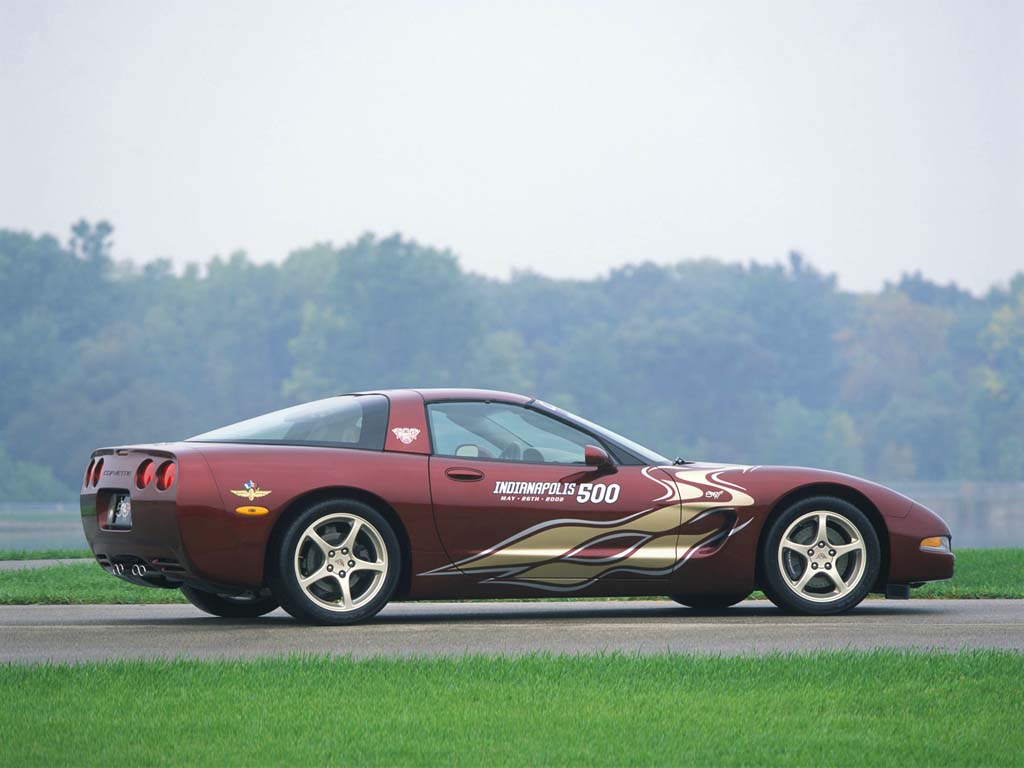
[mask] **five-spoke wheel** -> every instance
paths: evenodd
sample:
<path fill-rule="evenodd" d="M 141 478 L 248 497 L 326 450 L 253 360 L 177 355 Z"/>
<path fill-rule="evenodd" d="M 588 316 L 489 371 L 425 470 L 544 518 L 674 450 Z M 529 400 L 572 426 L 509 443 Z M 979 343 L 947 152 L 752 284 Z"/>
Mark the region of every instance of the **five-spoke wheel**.
<path fill-rule="evenodd" d="M 804 514 L 791 523 L 783 534 L 778 552 L 779 565 L 786 578 L 785 584 L 801 597 L 812 601 L 827 602 L 847 594 L 861 581 L 866 565 L 866 546 L 856 527 L 845 516 L 826 510 L 815 510 Z"/>
<path fill-rule="evenodd" d="M 350 611 L 369 603 L 383 586 L 388 565 L 388 554 L 381 535 L 375 527 L 362 517 L 354 514 L 341 513 L 324 516 L 310 524 L 301 535 L 295 551 L 294 569 L 299 585 L 311 600 L 329 611 Z"/>
<path fill-rule="evenodd" d="M 374 508 L 354 500 L 331 500 L 314 505 L 297 516 L 286 528 L 271 581 L 274 592 L 284 608 L 296 618 L 317 623 L 348 624 L 369 618 L 383 607 L 394 592 L 400 567 L 400 558 L 397 538 L 387 520 Z"/>
<path fill-rule="evenodd" d="M 829 497 L 818 497 L 799 502 L 787 509 L 773 521 L 766 536 L 762 559 L 765 592 L 773 602 L 786 609 L 822 614 L 843 612 L 857 605 L 870 591 L 877 577 L 880 564 L 880 549 L 874 527 L 862 511 L 845 500 Z"/>

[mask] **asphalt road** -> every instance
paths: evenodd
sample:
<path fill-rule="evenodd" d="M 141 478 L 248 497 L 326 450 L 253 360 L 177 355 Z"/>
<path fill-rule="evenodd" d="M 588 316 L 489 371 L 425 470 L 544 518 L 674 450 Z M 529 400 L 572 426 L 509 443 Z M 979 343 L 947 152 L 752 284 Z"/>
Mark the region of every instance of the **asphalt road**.
<path fill-rule="evenodd" d="M 241 658 L 299 653 L 404 656 L 414 655 L 517 654 L 539 651 L 574 654 L 620 651 L 630 653 L 682 652 L 736 654 L 826 649 L 921 648 L 1006 648 L 1024 651 L 1024 600 L 870 600 L 846 616 L 823 618 L 784 616 L 767 602 L 749 602 L 716 615 L 702 615 L 664 601 L 449 603 L 411 603 L 390 605 L 370 623 L 351 627 L 316 627 L 299 625 L 281 611 L 256 620 L 230 620 L 208 617 L 189 606 L 0 606 L 0 661 L 33 662 L 48 660 L 73 661 L 124 658 Z"/>

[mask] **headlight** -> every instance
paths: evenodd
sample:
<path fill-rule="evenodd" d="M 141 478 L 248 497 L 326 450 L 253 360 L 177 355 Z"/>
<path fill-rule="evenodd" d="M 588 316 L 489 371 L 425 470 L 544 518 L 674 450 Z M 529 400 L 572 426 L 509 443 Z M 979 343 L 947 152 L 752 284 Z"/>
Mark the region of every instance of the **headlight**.
<path fill-rule="evenodd" d="M 923 539 L 920 543 L 920 549 L 924 551 L 946 553 L 951 553 L 951 541 L 949 536 L 935 536 Z"/>

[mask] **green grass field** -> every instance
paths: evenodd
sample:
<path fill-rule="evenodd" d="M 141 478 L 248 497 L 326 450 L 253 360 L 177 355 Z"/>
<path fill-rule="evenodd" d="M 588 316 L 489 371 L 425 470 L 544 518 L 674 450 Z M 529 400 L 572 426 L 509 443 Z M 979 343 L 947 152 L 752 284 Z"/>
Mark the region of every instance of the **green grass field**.
<path fill-rule="evenodd" d="M 309 658 L 230 662 L 122 662 L 68 666 L 1 666 L 0 678 L 6 704 L 0 709 L 0 764 L 9 765 L 557 765 L 889 765 L 893 766 L 1020 765 L 1024 760 L 1023 654 L 990 651 L 953 654 L 880 652 L 725 658 L 681 656 L 612 656 L 367 660 Z"/>
<path fill-rule="evenodd" d="M 178 591 L 138 587 L 113 577 L 91 562 L 82 564 L 60 565 L 36 569 L 0 572 L 0 604 L 166 603 L 186 602 Z M 933 583 L 911 593 L 913 597 L 947 598 L 1024 598 L 1024 548 L 991 550 L 969 549 L 957 551 L 957 574 L 952 581 Z"/>
<path fill-rule="evenodd" d="M 27 560 L 70 558 L 85 558 L 92 559 L 92 552 L 87 549 L 55 549 L 39 550 L 8 549 L 0 551 L 0 561 Z"/>
<path fill-rule="evenodd" d="M 1024 598 L 1024 548 L 1007 548 L 1003 549 L 968 549 L 956 551 L 956 575 L 952 580 L 927 584 L 917 590 L 912 590 L 912 595 L 920 597 L 964 598 Z"/>
<path fill-rule="evenodd" d="M 48 567 L 0 572 L 0 604 L 89 604 L 187 603 L 180 591 L 137 586 L 112 576 L 94 562 L 78 564 L 56 565 Z"/>

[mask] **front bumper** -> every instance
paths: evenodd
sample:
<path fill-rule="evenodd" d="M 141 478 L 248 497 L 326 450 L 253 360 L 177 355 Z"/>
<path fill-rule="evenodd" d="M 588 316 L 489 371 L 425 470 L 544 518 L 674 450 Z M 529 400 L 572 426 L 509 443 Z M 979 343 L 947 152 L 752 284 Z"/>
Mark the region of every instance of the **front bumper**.
<path fill-rule="evenodd" d="M 901 518 L 886 518 L 890 542 L 890 564 L 888 582 L 894 584 L 908 584 L 915 585 L 926 582 L 950 579 L 954 574 L 955 555 L 951 552 L 921 549 L 922 540 L 929 537 L 952 537 L 948 527 L 938 515 L 915 502 L 908 514 Z"/>

